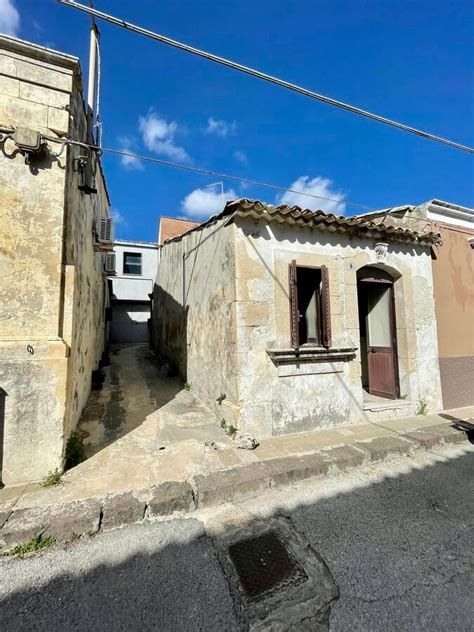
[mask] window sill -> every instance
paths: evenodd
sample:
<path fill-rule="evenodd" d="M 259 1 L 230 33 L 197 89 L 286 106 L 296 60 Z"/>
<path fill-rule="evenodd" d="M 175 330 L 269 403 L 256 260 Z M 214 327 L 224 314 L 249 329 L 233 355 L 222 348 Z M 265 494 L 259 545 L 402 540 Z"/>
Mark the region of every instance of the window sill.
<path fill-rule="evenodd" d="M 270 358 L 276 365 L 285 364 L 294 364 L 307 363 L 349 361 L 355 358 L 357 347 L 332 347 L 328 349 L 324 347 L 305 345 L 297 349 L 290 348 L 278 349 L 267 349 L 267 353 Z"/>

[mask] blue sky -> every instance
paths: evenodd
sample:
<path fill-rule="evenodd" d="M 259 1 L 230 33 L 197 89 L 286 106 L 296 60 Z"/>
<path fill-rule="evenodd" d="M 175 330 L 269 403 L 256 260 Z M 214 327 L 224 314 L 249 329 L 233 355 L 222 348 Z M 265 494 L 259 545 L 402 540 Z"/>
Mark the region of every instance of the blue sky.
<path fill-rule="evenodd" d="M 326 203 L 224 181 L 225 197 L 253 197 L 272 203 L 282 201 L 348 214 L 359 211 L 349 203 L 354 202 L 375 209 L 438 198 L 474 207 L 474 160 L 471 155 L 403 133 L 210 63 L 101 22 L 102 80 L 101 94 L 104 147 L 127 148 L 141 153 L 311 192 L 338 200 Z M 472 1 L 304 0 L 252 0 L 181 0 L 165 1 L 95 0 L 95 7 L 135 23 L 374 112 L 471 146 L 474 142 L 474 38 Z M 220 187 L 204 188 L 217 179 L 150 164 L 141 164 L 105 154 L 104 167 L 117 219 L 116 237 L 155 240 L 159 215 L 205 217 L 221 206 Z M 0 0 L 0 26 L 30 40 L 80 57 L 86 75 L 88 59 L 88 17 L 51 0 Z"/>

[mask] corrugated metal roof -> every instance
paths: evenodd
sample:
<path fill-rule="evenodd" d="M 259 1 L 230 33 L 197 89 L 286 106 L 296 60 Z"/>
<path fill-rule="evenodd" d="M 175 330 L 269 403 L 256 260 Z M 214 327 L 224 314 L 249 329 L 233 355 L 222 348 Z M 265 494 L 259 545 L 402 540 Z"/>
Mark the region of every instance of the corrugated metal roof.
<path fill-rule="evenodd" d="M 226 225 L 238 218 L 250 218 L 263 221 L 315 229 L 322 232 L 339 233 L 344 233 L 372 239 L 385 239 L 389 241 L 412 242 L 429 245 L 440 241 L 440 235 L 433 233 L 420 233 L 412 230 L 375 223 L 367 219 L 355 216 L 350 217 L 338 216 L 320 211 L 313 211 L 295 206 L 280 205 L 276 206 L 265 204 L 257 200 L 239 199 L 240 200 L 229 201 L 222 212 L 212 217 L 187 233 L 194 232 L 214 223 L 223 218 L 228 217 Z M 182 235 L 169 240 L 165 243 L 181 239 Z"/>

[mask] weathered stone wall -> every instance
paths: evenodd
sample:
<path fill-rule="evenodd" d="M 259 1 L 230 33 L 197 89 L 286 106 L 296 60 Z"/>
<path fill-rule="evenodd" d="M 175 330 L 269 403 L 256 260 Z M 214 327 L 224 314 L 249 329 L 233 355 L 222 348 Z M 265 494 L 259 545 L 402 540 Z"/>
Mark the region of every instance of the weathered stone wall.
<path fill-rule="evenodd" d="M 78 188 L 80 181 L 79 174 L 73 165 L 74 158 L 85 153 L 81 147 L 73 147 L 69 150 L 65 194 L 65 219 L 66 223 L 65 254 L 66 275 L 72 276 L 70 287 L 66 284 L 64 290 L 64 303 L 65 311 L 69 308 L 72 318 L 71 323 L 65 323 L 62 334 L 71 349 L 68 373 L 68 391 L 65 430 L 66 438 L 74 430 L 90 394 L 92 372 L 98 368 L 105 344 L 105 309 L 109 301 L 106 279 L 104 272 L 104 253 L 94 251 L 94 244 L 99 230 L 100 218 L 108 215 L 109 201 L 102 172 L 99 163 L 95 162 L 96 173 L 95 178 L 96 194 L 87 195 Z M 87 139 L 87 123 L 81 92 L 77 92 L 71 104 L 70 135 L 74 138 Z"/>
<path fill-rule="evenodd" d="M 229 423 L 258 437 L 306 431 L 338 424 L 414 414 L 423 399 L 432 412 L 441 408 L 440 385 L 430 252 L 428 248 L 406 244 L 390 243 L 384 260 L 375 252 L 374 241 L 249 220 L 239 219 L 231 226 L 211 225 L 163 247 L 154 294 L 154 338 L 157 351 L 173 362 L 180 373 L 192 386 L 193 391 Z M 389 272 L 394 279 L 399 374 L 402 403 L 383 410 L 371 410 L 364 406 L 362 385 L 357 285 L 357 271 L 367 265 L 375 265 Z M 290 349 L 288 266 L 293 259 L 301 266 L 327 266 L 329 275 L 332 339 L 332 349 L 355 349 L 355 359 L 350 357 L 280 364 L 272 359 L 271 351 Z M 220 406 L 215 400 L 221 394 L 227 397 Z"/>
<path fill-rule="evenodd" d="M 169 362 L 191 386 L 193 392 L 215 410 L 220 418 L 226 418 L 229 423 L 233 422 L 235 411 L 232 404 L 238 400 L 237 390 L 235 332 L 235 277 L 234 254 L 234 227 L 224 227 L 221 221 L 202 230 L 190 233 L 179 240 L 164 245 L 161 251 L 153 299 L 153 339 L 155 350 Z M 222 395 L 227 396 L 219 405 L 215 400 Z"/>
<path fill-rule="evenodd" d="M 290 227 L 241 220 L 236 234 L 237 326 L 240 427 L 258 436 L 299 432 L 326 426 L 371 418 L 371 413 L 363 409 L 357 293 L 357 270 L 366 265 L 378 265 L 391 272 L 395 279 L 395 297 L 401 396 L 414 405 L 404 409 L 403 414 L 414 413 L 420 399 L 426 400 L 430 410 L 440 409 L 441 405 L 431 263 L 429 249 L 400 244 L 389 244 L 387 257 L 381 265 L 372 241 Z M 332 334 L 332 346 L 336 348 L 357 347 L 357 354 L 354 360 L 275 366 L 267 350 L 290 348 L 290 329 L 288 283 L 288 266 L 293 259 L 301 266 L 327 266 L 329 274 Z M 387 417 L 394 416 L 394 409 L 386 412 Z"/>
<path fill-rule="evenodd" d="M 96 368 L 103 344 L 103 316 L 105 284 L 102 278 L 101 256 L 92 252 L 92 216 L 107 208 L 105 192 L 99 175 L 100 196 L 87 196 L 77 190 L 76 174 L 71 170 L 75 149 L 66 149 L 58 159 L 52 155 L 61 145 L 51 143 L 42 156 L 28 165 L 10 138 L 4 142 L 0 162 L 0 384 L 5 392 L 5 413 L 0 422 L 3 426 L 3 454 L 2 481 L 9 484 L 41 478 L 57 467 L 61 469 L 65 444 L 89 392 L 91 369 Z M 6 37 L 0 37 L 0 128 L 28 127 L 50 136 L 69 135 L 85 141 L 85 116 L 81 93 L 80 67 L 77 59 Z"/>

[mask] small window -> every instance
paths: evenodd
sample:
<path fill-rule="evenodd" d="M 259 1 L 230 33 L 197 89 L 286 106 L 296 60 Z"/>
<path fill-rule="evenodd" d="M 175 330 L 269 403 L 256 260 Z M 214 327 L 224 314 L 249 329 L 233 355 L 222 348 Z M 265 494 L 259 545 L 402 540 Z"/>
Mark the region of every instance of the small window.
<path fill-rule="evenodd" d="M 331 344 L 331 336 L 328 275 L 326 265 L 319 268 L 313 268 L 296 266 L 296 260 L 290 264 L 290 310 L 291 344 L 294 349 L 306 344 L 310 344 L 329 348 Z"/>
<path fill-rule="evenodd" d="M 124 252 L 124 260 L 123 270 L 124 274 L 128 274 L 141 275 L 142 271 L 142 257 L 141 253 L 130 253 Z"/>

